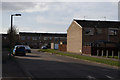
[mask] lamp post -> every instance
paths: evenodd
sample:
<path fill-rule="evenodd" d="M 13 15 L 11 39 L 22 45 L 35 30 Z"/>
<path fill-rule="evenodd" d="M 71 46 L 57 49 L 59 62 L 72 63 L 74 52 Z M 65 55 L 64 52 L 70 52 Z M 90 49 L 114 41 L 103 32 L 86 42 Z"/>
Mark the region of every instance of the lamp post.
<path fill-rule="evenodd" d="M 14 35 L 13 34 L 13 16 L 21 16 L 21 14 L 12 14 L 11 17 L 11 24 L 10 35 L 10 39 L 9 37 L 10 41 L 10 45 L 9 45 L 11 50 L 10 51 L 9 58 L 11 58 L 12 50 L 13 45 L 13 41 L 12 40 Z"/>
<path fill-rule="evenodd" d="M 12 49 L 13 45 L 13 40 L 12 42 L 13 34 L 13 16 L 21 16 L 21 14 L 12 14 L 11 17 L 11 25 L 10 38 L 10 46 Z"/>
<path fill-rule="evenodd" d="M 21 16 L 21 14 L 15 14 L 11 15 L 11 31 L 12 33 L 13 21 L 13 16 Z"/>

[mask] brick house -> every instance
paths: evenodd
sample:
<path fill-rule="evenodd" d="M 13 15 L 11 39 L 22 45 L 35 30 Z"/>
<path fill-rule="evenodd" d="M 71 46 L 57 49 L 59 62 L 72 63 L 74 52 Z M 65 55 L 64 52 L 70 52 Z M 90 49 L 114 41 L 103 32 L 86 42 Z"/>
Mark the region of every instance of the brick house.
<path fill-rule="evenodd" d="M 84 46 L 99 47 L 118 47 L 120 42 L 120 22 L 118 21 L 101 21 L 85 20 L 76 20 L 74 19 L 69 27 L 67 31 L 67 50 L 68 52 L 77 53 L 83 53 L 83 48 Z"/>
<path fill-rule="evenodd" d="M 40 48 L 45 45 L 49 47 L 51 47 L 51 43 L 58 44 L 60 44 L 60 42 L 66 43 L 67 41 L 67 34 L 65 33 L 39 33 L 25 32 L 21 32 L 19 33 L 20 37 L 20 43 L 24 45 L 28 45 L 32 48 Z"/>
<path fill-rule="evenodd" d="M 17 37 L 17 44 L 28 45 L 32 48 L 41 48 L 41 46 L 46 46 L 51 47 L 51 43 L 56 44 L 60 44 L 61 41 L 63 44 L 67 42 L 67 34 L 65 33 L 39 33 L 25 32 L 19 32 L 19 35 Z M 8 44 L 9 40 L 8 39 L 8 35 L 6 34 L 2 34 L 2 46 L 5 47 L 10 46 Z"/>

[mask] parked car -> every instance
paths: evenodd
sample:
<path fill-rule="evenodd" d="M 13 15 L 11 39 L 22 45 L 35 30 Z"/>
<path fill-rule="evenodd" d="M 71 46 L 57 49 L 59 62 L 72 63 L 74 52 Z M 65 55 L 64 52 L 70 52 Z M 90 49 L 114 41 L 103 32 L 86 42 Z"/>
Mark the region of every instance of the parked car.
<path fill-rule="evenodd" d="M 21 55 L 25 56 L 26 55 L 26 51 L 24 46 L 22 45 L 16 45 L 13 50 L 13 55 Z"/>
<path fill-rule="evenodd" d="M 27 45 L 25 45 L 25 48 L 26 52 L 31 53 L 31 48 Z"/>
<path fill-rule="evenodd" d="M 47 49 L 47 47 L 46 46 L 42 46 L 41 49 Z"/>

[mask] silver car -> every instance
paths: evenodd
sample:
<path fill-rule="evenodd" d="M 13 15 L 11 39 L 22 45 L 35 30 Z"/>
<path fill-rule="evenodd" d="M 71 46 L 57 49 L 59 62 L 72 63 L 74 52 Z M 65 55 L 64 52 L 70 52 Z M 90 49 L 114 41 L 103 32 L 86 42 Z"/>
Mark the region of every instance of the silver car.
<path fill-rule="evenodd" d="M 26 52 L 31 53 L 31 49 L 28 45 L 24 45 Z"/>
<path fill-rule="evenodd" d="M 23 45 L 16 45 L 13 50 L 13 55 L 24 55 L 25 57 L 26 53 L 25 48 Z"/>

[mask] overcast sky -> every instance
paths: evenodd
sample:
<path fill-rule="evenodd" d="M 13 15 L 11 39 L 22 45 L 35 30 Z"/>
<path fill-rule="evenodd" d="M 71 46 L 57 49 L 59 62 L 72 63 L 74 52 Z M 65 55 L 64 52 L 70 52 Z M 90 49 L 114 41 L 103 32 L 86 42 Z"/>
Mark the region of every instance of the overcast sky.
<path fill-rule="evenodd" d="M 6 33 L 8 28 L 10 27 L 10 15 L 12 14 L 19 13 L 23 15 L 20 17 L 14 17 L 14 23 L 13 23 L 17 28 L 19 31 L 36 32 L 66 32 L 73 19 L 84 19 L 84 15 L 86 20 L 88 19 L 95 20 L 105 20 L 104 16 L 105 18 L 106 16 L 106 20 L 118 20 L 118 2 L 2 2 L 2 21 L 0 20 L 0 21 L 2 24 L 0 22 L 0 25 L 2 25 L 2 31 L 0 28 L 0 32 L 2 33 Z"/>

